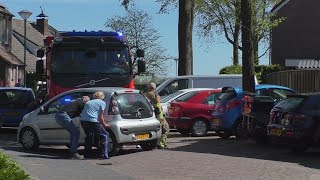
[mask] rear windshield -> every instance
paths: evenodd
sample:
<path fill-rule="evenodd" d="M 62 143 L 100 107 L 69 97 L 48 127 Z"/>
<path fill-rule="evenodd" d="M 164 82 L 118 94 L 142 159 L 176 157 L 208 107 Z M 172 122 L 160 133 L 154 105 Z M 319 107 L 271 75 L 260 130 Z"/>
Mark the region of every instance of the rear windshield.
<path fill-rule="evenodd" d="M 197 91 L 192 91 L 194 92 L 189 92 L 181 96 L 174 101 L 181 102 L 185 102 L 192 98 L 193 97 L 199 92 Z"/>
<path fill-rule="evenodd" d="M 124 119 L 136 119 L 149 118 L 153 116 L 153 110 L 150 104 L 146 98 L 146 97 L 141 94 L 135 93 L 127 93 L 123 94 L 119 94 L 117 97 L 117 100 L 120 113 L 121 117 Z"/>
<path fill-rule="evenodd" d="M 275 106 L 274 108 L 280 109 L 284 111 L 293 111 L 297 109 L 304 100 L 304 98 L 300 97 L 297 97 L 293 98 L 287 98 L 278 102 Z"/>
<path fill-rule="evenodd" d="M 14 108 L 12 109 L 21 108 L 27 108 L 27 105 L 35 100 L 34 95 L 31 91 L 24 90 L 8 89 L 4 90 L 0 90 L 0 108 Z"/>
<path fill-rule="evenodd" d="M 161 99 L 161 103 L 165 103 L 172 99 L 173 98 L 178 96 L 184 92 L 182 91 L 178 91 L 174 93 L 164 97 L 164 98 Z"/>

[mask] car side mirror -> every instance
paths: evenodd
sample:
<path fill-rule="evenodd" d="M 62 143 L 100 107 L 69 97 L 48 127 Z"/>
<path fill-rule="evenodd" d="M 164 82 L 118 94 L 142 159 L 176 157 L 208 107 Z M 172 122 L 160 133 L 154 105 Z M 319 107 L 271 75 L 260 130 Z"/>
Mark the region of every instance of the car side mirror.
<path fill-rule="evenodd" d="M 138 58 L 143 57 L 144 57 L 144 50 L 140 49 L 137 49 L 136 53 L 137 57 L 140 57 Z"/>
<path fill-rule="evenodd" d="M 138 65 L 137 63 L 138 67 L 138 74 L 145 72 L 146 72 L 146 65 L 145 61 L 141 60 L 137 60 Z"/>
<path fill-rule="evenodd" d="M 40 112 L 44 113 L 44 111 L 45 111 L 43 106 L 40 107 Z"/>
<path fill-rule="evenodd" d="M 43 58 L 45 54 L 43 49 L 38 49 L 37 52 L 37 57 L 39 58 Z"/>
<path fill-rule="evenodd" d="M 44 73 L 44 60 L 37 60 L 36 63 L 36 74 L 41 75 L 45 74 Z"/>

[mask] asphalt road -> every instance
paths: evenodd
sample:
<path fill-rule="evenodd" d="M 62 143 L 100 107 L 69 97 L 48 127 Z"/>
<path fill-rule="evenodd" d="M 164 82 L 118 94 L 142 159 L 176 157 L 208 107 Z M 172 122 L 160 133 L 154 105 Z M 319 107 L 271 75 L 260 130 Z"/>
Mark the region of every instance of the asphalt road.
<path fill-rule="evenodd" d="M 40 150 L 36 152 L 25 152 L 20 144 L 16 144 L 16 131 L 11 129 L 0 129 L 0 151 L 1 149 L 24 167 L 33 179 L 48 180 L 59 180 L 66 179 L 75 180 L 126 179 L 206 179 L 237 180 L 241 179 L 246 180 L 264 179 L 313 180 L 320 179 L 320 149 L 312 149 L 303 155 L 298 156 L 291 153 L 288 149 L 263 145 L 258 145 L 249 140 L 238 140 L 234 139 L 224 140 L 217 137 L 212 134 L 208 136 L 199 138 L 191 137 L 184 137 L 175 132 L 170 133 L 169 144 L 170 149 L 164 150 L 143 151 L 134 147 L 136 146 L 129 146 L 122 150 L 119 156 L 113 157 L 109 160 L 70 160 L 65 158 L 68 151 L 66 147 L 62 146 L 40 146 Z M 82 147 L 79 152 L 83 152 Z"/>

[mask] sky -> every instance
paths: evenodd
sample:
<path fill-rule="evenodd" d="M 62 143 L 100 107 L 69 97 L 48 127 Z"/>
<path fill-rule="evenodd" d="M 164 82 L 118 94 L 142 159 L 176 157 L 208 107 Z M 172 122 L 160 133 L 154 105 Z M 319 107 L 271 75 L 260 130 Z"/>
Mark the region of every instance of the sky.
<path fill-rule="evenodd" d="M 125 10 L 123 6 L 121 6 L 121 0 L 0 0 L 0 3 L 6 6 L 11 13 L 16 17 L 13 18 L 21 19 L 18 12 L 22 10 L 28 10 L 34 13 L 32 15 L 28 20 L 35 21 L 37 16 L 41 13 L 40 5 L 48 17 L 49 24 L 60 31 L 73 31 L 71 30 L 82 31 L 86 30 L 89 31 L 108 30 L 104 25 L 108 18 L 118 15 L 125 15 Z M 217 36 L 216 41 L 209 44 L 206 44 L 198 38 L 196 28 L 195 27 L 193 35 L 193 43 L 194 75 L 217 75 L 220 69 L 224 67 L 232 64 L 232 46 L 227 42 L 223 36 Z M 153 18 L 152 22 L 154 26 L 159 32 L 162 37 L 160 39 L 162 47 L 167 48 L 167 54 L 173 57 L 172 62 L 169 61 L 169 71 L 168 76 L 172 77 L 176 75 L 176 64 L 173 58 L 178 58 L 178 10 L 173 10 L 168 13 L 170 14 L 158 14 L 158 12 L 160 5 L 153 0 L 135 0 L 136 7 L 145 11 Z M 264 57 L 263 59 L 260 59 L 261 64 L 268 64 L 268 57 Z"/>

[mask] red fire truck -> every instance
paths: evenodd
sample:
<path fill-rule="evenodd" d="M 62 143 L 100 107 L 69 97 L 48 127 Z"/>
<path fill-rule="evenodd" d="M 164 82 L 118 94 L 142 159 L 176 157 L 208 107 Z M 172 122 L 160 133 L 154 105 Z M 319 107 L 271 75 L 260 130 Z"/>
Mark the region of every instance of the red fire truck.
<path fill-rule="evenodd" d="M 73 32 L 64 32 L 55 37 L 46 37 L 45 42 L 45 48 L 38 50 L 37 55 L 41 59 L 37 61 L 36 68 L 36 72 L 45 76 L 46 78 L 47 92 L 49 99 L 67 90 L 76 88 L 93 87 L 121 87 L 134 88 L 134 77 L 135 75 L 145 71 L 146 66 L 143 60 L 144 52 L 143 50 L 137 49 L 134 58 L 131 52 L 131 48 L 121 32 L 107 32 L 103 31 L 91 32 Z M 134 73 L 134 63 L 137 63 L 137 74 Z M 44 56 L 46 60 L 42 60 Z"/>

